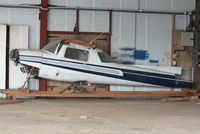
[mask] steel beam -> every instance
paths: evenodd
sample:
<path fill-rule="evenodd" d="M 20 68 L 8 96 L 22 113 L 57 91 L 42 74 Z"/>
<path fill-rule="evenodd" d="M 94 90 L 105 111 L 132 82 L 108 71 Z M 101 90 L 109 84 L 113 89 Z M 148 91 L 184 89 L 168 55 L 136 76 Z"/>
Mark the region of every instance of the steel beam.
<path fill-rule="evenodd" d="M 47 23 L 48 7 L 48 0 L 41 0 L 42 9 L 41 7 L 40 12 L 40 48 L 43 48 L 47 43 Z M 39 90 L 42 91 L 46 91 L 46 80 L 42 79 L 40 79 L 39 84 Z"/>

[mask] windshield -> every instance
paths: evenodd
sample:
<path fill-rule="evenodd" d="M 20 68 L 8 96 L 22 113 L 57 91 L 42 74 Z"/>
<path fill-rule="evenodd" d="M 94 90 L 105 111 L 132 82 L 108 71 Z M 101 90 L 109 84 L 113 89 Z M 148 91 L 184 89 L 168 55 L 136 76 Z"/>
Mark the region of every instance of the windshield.
<path fill-rule="evenodd" d="M 98 55 L 101 61 L 102 62 L 109 63 L 113 63 L 114 61 L 109 55 L 103 52 L 98 52 Z"/>
<path fill-rule="evenodd" d="M 45 50 L 54 54 L 58 54 L 58 53 L 60 50 L 63 44 L 65 44 L 65 41 L 63 40 L 54 40 L 56 41 L 52 41 L 45 46 L 42 50 Z"/>

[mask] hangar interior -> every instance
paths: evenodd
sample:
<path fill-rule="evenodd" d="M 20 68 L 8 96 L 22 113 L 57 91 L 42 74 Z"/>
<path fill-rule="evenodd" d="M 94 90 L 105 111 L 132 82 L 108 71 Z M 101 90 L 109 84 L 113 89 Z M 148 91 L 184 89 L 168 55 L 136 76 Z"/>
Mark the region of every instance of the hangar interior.
<path fill-rule="evenodd" d="M 21 102 L 25 100 L 25 103 L 14 104 L 7 107 L 2 107 L 1 113 L 13 117 L 13 120 L 19 120 L 10 111 L 18 113 L 20 117 L 20 125 L 29 124 L 32 126 L 21 127 L 17 126 L 10 129 L 6 128 L 4 133 L 10 133 L 14 131 L 25 133 L 29 130 L 29 133 L 57 133 L 121 133 L 167 133 L 167 129 L 162 126 L 167 125 L 171 133 L 189 133 L 191 129 L 196 134 L 200 132 L 196 125 L 200 122 L 196 116 L 199 109 L 198 104 L 200 93 L 200 69 L 199 16 L 200 0 L 33 0 L 1 0 L 0 3 L 0 76 L 0 84 L 2 104 L 7 104 Z M 67 87 L 71 86 L 71 82 L 52 80 L 41 78 L 34 79 L 28 78 L 26 73 L 23 73 L 22 66 L 10 60 L 10 52 L 15 49 L 40 50 L 49 43 L 61 39 L 68 40 L 69 42 L 84 41 L 78 44 L 91 45 L 91 43 L 109 55 L 118 63 L 130 66 L 146 67 L 150 66 L 152 70 L 164 66 L 177 67 L 181 67 L 181 76 L 177 77 L 182 80 L 192 82 L 192 89 L 182 87 L 158 86 L 153 87 L 144 85 L 139 86 L 115 84 L 104 84 L 94 83 L 86 85 L 88 93 L 79 93 L 73 94 L 69 92 L 60 93 Z M 49 126 L 48 120 L 52 122 L 54 126 L 49 129 L 37 130 L 38 127 Z M 178 103 L 163 104 L 158 101 L 178 101 Z M 190 128 L 183 128 L 188 120 L 192 124 Z M 0 116 L 3 120 L 12 121 L 6 117 Z M 143 113 L 148 120 L 143 123 Z M 157 116 L 154 112 L 163 108 Z M 174 125 L 179 120 L 183 122 L 174 127 Z M 161 121 L 169 118 L 169 122 L 161 122 Z M 46 100 L 40 97 L 51 97 Z M 69 125 L 69 127 L 65 129 L 64 124 Z M 106 128 L 97 132 L 98 128 Z M 63 99 L 56 99 L 52 97 L 60 97 Z M 26 121 L 27 116 L 32 121 Z M 33 118 L 40 118 L 42 116 L 40 121 Z M 28 109 L 32 106 L 35 110 Z M 49 73 L 53 70 L 45 70 Z M 138 121 L 132 121 L 133 117 Z M 129 124 L 130 121 L 135 127 Z M 148 72 L 142 75 L 148 75 Z M 146 114 L 145 111 L 151 111 Z M 0 126 L 5 127 L 3 123 Z M 77 125 L 79 129 L 74 128 Z M 69 99 L 73 97 L 77 99 Z M 101 101 L 100 97 L 104 97 Z M 37 108 L 41 103 L 41 107 Z M 152 118 L 156 118 L 155 122 Z M 59 126 L 59 122 L 63 124 Z"/>

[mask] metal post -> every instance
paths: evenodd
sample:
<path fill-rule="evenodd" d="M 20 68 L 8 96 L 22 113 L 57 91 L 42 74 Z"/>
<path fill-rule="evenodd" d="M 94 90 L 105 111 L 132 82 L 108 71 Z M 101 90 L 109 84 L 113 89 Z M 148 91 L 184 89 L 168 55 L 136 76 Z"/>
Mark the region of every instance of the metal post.
<path fill-rule="evenodd" d="M 47 43 L 47 23 L 48 7 L 48 0 L 41 0 L 42 9 L 41 7 L 40 12 L 40 48 L 43 48 Z M 39 84 L 39 90 L 42 91 L 46 91 L 46 80 L 42 79 L 40 79 Z"/>

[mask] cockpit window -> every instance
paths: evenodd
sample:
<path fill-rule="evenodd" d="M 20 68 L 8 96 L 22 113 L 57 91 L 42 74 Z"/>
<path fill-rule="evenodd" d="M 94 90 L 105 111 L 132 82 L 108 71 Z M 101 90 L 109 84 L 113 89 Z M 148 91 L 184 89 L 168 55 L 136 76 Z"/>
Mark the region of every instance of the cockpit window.
<path fill-rule="evenodd" d="M 45 50 L 54 54 L 58 54 L 58 53 L 62 47 L 64 43 L 65 44 L 67 43 L 63 40 L 56 40 L 54 41 L 53 41 L 47 44 L 43 49 L 44 50 Z"/>
<path fill-rule="evenodd" d="M 98 52 L 98 55 L 101 61 L 102 62 L 109 63 L 113 63 L 114 61 L 109 55 L 103 52 Z"/>
<path fill-rule="evenodd" d="M 83 61 L 87 61 L 88 59 L 88 53 L 90 53 L 86 50 L 84 50 L 73 48 L 68 47 L 66 50 L 65 57 L 66 58 L 77 60 Z"/>

